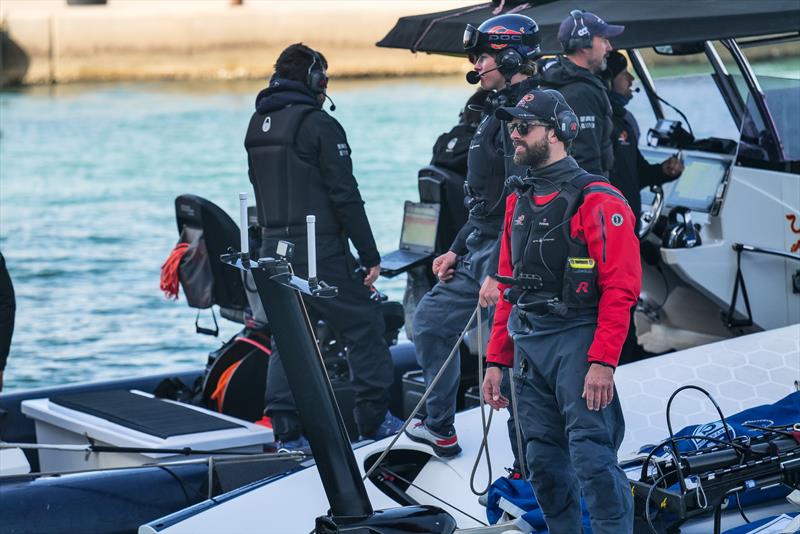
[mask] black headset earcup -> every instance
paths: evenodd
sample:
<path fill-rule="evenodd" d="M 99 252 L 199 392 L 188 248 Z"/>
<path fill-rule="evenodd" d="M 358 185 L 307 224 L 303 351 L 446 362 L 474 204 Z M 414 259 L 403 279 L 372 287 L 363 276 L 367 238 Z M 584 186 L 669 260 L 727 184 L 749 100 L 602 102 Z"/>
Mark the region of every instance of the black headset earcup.
<path fill-rule="evenodd" d="M 576 138 L 580 130 L 580 126 L 578 118 L 571 110 L 566 109 L 559 112 L 557 116 L 558 126 L 556 130 L 557 137 L 564 142 L 570 142 Z"/>
<path fill-rule="evenodd" d="M 316 51 L 312 50 L 308 53 L 312 56 L 312 62 L 308 69 L 306 83 L 307 86 L 312 93 L 316 95 L 325 93 L 327 87 L 328 79 L 322 59 Z"/>
<path fill-rule="evenodd" d="M 507 77 L 512 76 L 518 72 L 523 63 L 524 59 L 521 53 L 515 49 L 507 46 L 505 49 L 498 53 L 495 59 L 496 64 L 500 73 Z"/>
<path fill-rule="evenodd" d="M 579 10 L 571 10 L 570 15 L 573 19 L 574 26 L 567 44 L 567 49 L 573 51 L 585 48 L 592 48 L 592 37 L 585 25 L 583 17 L 583 11 Z"/>
<path fill-rule="evenodd" d="M 307 84 L 312 93 L 317 94 L 323 94 L 326 90 L 328 79 L 325 71 L 319 70 L 311 72 L 308 78 Z"/>

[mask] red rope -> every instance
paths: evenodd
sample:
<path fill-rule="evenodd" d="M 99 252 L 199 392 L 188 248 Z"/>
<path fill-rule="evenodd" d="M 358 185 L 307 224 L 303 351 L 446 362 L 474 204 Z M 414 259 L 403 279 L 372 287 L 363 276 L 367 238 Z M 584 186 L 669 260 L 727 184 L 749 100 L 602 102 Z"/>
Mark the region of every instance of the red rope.
<path fill-rule="evenodd" d="M 161 268 L 160 289 L 164 292 L 165 298 L 178 300 L 179 284 L 178 268 L 182 258 L 189 246 L 189 243 L 178 243 L 171 252 Z"/>
<path fill-rule="evenodd" d="M 237 337 L 236 340 L 242 342 L 250 344 L 254 346 L 269 356 L 271 355 L 271 350 L 266 347 L 262 344 L 249 338 L 245 337 Z"/>

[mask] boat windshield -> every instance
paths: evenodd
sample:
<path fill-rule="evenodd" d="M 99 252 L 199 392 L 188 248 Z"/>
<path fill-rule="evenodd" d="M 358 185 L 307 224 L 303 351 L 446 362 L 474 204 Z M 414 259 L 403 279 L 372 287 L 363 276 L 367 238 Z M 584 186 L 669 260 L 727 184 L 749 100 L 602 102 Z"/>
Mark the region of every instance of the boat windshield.
<path fill-rule="evenodd" d="M 800 161 L 800 122 L 796 121 L 800 113 L 800 60 L 794 50 L 800 50 L 799 43 L 781 43 L 747 47 L 746 54 L 760 86 L 782 145 L 782 158 L 774 147 L 770 131 L 740 69 L 729 51 L 720 43 L 715 43 L 715 48 L 724 67 L 730 75 L 728 84 L 722 83 L 714 68 L 703 53 L 673 56 L 657 62 L 650 50 L 641 50 L 645 63 L 651 65 L 650 70 L 658 96 L 682 112 L 685 117 L 666 104 L 661 105 L 665 118 L 678 121 L 694 135 L 698 147 L 714 152 L 738 153 L 741 159 L 759 162 Z M 638 96 L 628 105 L 629 109 L 638 119 L 644 132 L 655 123 L 656 117 L 654 110 L 644 96 Z M 639 140 L 644 145 L 649 141 L 644 133 Z"/>
<path fill-rule="evenodd" d="M 765 96 L 766 103 L 782 144 L 784 161 L 800 161 L 800 123 L 797 119 L 800 115 L 800 42 L 796 42 L 772 43 L 759 46 L 748 46 L 740 45 L 750 60 L 752 69 Z M 735 66 L 730 69 L 737 87 L 746 101 L 746 112 L 742 122 L 742 141 L 756 144 L 766 136 L 766 127 L 752 94 L 748 91 L 746 81 Z"/>
<path fill-rule="evenodd" d="M 739 130 L 711 76 L 711 68 L 706 72 L 704 66 L 692 65 L 687 69 L 679 69 L 672 66 L 651 69 L 651 74 L 656 78 L 654 83 L 658 95 L 686 116 L 687 121 L 674 109 L 666 105 L 662 105 L 665 118 L 680 121 L 684 128 L 691 131 L 696 139 L 704 139 L 713 137 L 737 141 L 739 136 Z M 640 122 L 643 132 L 655 124 L 656 116 L 643 93 L 638 93 L 628 106 L 630 110 Z M 685 75 L 686 70 L 693 73 Z"/>
<path fill-rule="evenodd" d="M 759 83 L 764 93 L 767 106 L 779 136 L 783 152 L 783 161 L 800 161 L 800 121 L 796 118 L 800 116 L 800 79 L 770 76 L 758 76 Z M 752 95 L 747 91 L 746 112 L 742 122 L 742 147 L 747 143 L 757 146 L 763 144 L 764 137 L 768 135 L 766 127 Z M 738 75 L 734 77 L 739 85 L 745 82 Z"/>

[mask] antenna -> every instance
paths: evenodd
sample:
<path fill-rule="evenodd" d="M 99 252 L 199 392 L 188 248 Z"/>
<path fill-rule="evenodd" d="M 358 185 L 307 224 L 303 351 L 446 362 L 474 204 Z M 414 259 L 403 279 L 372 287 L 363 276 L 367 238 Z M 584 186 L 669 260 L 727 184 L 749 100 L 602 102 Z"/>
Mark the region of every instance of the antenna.
<path fill-rule="evenodd" d="M 318 282 L 316 270 L 316 260 L 315 237 L 315 215 L 306 215 L 307 231 L 308 257 L 308 270 L 309 276 L 308 281 L 309 287 L 313 288 L 317 286 Z"/>
<path fill-rule="evenodd" d="M 248 194 L 245 192 L 240 192 L 239 195 L 240 219 L 240 248 L 242 263 L 244 265 L 249 265 L 249 255 L 248 219 L 247 207 L 248 199 Z"/>

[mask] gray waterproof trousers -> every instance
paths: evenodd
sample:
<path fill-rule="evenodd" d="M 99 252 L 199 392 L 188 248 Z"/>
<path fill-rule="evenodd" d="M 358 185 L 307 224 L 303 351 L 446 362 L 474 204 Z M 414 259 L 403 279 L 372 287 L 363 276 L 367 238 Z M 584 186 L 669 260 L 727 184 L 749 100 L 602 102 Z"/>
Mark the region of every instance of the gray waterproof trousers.
<path fill-rule="evenodd" d="M 582 533 L 580 499 L 582 493 L 589 510 L 593 534 L 625 534 L 633 531 L 633 502 L 629 481 L 617 461 L 617 452 L 624 435 L 624 419 L 616 390 L 612 404 L 599 411 L 590 411 L 582 396 L 584 380 L 589 368 L 587 352 L 592 342 L 596 326 L 592 324 L 580 324 L 566 330 L 550 334 L 535 333 L 520 326 L 519 316 L 515 307 L 509 323 L 515 345 L 515 384 L 519 418 L 523 435 L 527 439 L 526 456 L 534 491 L 551 534 L 578 534 Z"/>
<path fill-rule="evenodd" d="M 488 272 L 490 260 L 498 236 L 484 236 L 476 229 L 465 241 L 469 252 L 458 260 L 453 279 L 445 283 L 437 283 L 419 302 L 413 321 L 414 341 L 417 360 L 421 367 L 426 384 L 430 384 L 441 368 L 478 303 L 480 287 L 486 276 L 494 273 Z M 454 421 L 460 374 L 460 360 L 456 354 L 426 401 L 426 425 L 437 432 L 445 434 L 454 429 Z M 516 436 L 513 418 L 509 418 L 508 426 L 509 436 L 516 458 Z M 510 392 L 508 381 L 504 379 L 503 386 L 504 394 L 509 398 Z M 488 319 L 491 325 L 491 313 Z"/>

